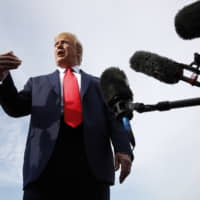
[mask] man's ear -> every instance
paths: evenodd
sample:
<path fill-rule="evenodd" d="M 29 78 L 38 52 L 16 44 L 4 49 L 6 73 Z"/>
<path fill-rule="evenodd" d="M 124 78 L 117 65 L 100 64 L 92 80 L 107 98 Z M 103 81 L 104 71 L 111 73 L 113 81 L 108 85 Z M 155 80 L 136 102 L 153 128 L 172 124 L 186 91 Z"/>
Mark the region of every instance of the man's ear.
<path fill-rule="evenodd" d="M 83 48 L 82 50 L 82 45 L 78 42 L 76 45 L 76 52 L 77 56 L 78 64 L 81 64 L 82 58 Z"/>

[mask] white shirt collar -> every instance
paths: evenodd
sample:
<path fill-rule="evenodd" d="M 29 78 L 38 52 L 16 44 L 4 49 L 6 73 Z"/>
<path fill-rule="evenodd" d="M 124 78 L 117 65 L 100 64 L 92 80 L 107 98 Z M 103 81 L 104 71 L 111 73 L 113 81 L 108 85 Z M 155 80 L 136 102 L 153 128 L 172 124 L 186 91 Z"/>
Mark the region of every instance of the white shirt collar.
<path fill-rule="evenodd" d="M 79 74 L 80 72 L 80 65 L 77 65 L 70 67 L 74 70 L 72 71 Z M 57 66 L 58 71 L 61 73 L 65 73 L 66 68 L 64 68 Z"/>

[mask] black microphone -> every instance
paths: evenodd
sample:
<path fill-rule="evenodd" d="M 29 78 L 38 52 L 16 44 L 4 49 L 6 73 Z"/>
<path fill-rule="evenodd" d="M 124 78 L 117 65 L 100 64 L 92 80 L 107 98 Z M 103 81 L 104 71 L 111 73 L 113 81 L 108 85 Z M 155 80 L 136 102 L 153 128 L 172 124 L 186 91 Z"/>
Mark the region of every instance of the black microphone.
<path fill-rule="evenodd" d="M 193 3 L 188 5 L 183 8 L 176 14 L 175 19 L 175 29 L 177 33 L 181 38 L 186 39 L 193 39 L 199 37 L 200 37 L 200 1 L 197 1 Z"/>
<path fill-rule="evenodd" d="M 128 132 L 130 141 L 134 149 L 135 144 L 135 140 L 133 135 L 129 121 L 130 120 L 132 119 L 133 115 L 133 102 L 132 104 L 133 98 L 133 94 L 129 86 L 127 77 L 123 71 L 116 67 L 110 67 L 103 72 L 100 78 L 100 85 L 102 93 L 104 100 L 108 107 L 115 115 L 117 119 L 121 121 L 126 131 Z"/>
<path fill-rule="evenodd" d="M 198 75 L 194 77 L 190 78 L 184 76 L 183 74 L 183 70 L 186 69 L 191 71 L 197 74 L 199 74 L 200 72 L 198 68 L 193 68 L 192 65 L 198 65 L 199 68 L 199 63 L 196 62 L 199 61 L 199 54 L 195 53 L 195 61 L 188 65 L 176 62 L 172 60 L 165 57 L 160 56 L 156 54 L 144 51 L 136 51 L 132 57 L 130 59 L 130 64 L 131 68 L 137 72 L 141 72 L 145 74 L 155 78 L 165 83 L 172 84 L 177 83 L 181 80 L 182 80 L 193 85 L 200 86 L 200 84 L 197 80 Z"/>

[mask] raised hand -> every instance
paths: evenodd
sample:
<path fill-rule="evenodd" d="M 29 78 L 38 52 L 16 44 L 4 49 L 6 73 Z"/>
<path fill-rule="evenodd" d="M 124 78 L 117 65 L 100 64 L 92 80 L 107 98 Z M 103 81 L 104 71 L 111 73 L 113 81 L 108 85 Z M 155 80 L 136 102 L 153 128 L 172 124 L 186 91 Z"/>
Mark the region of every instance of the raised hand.
<path fill-rule="evenodd" d="M 7 76 L 8 72 L 8 70 L 14 69 L 19 68 L 17 67 L 21 64 L 21 60 L 17 57 L 14 55 L 12 51 L 2 54 L 0 54 L 0 81 L 1 81 Z"/>
<path fill-rule="evenodd" d="M 20 65 L 22 61 L 17 57 L 14 55 L 12 51 L 2 54 L 0 54 L 0 72 L 11 69 L 15 69 Z"/>

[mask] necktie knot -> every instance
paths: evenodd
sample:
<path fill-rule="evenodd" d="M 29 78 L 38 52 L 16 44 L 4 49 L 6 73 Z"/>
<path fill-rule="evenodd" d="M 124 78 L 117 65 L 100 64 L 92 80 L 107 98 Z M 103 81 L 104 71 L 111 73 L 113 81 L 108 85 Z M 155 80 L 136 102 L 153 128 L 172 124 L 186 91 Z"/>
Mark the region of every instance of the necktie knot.
<path fill-rule="evenodd" d="M 66 71 L 65 69 L 65 74 L 68 73 L 74 72 L 72 71 L 74 70 L 70 67 L 67 67 Z"/>

